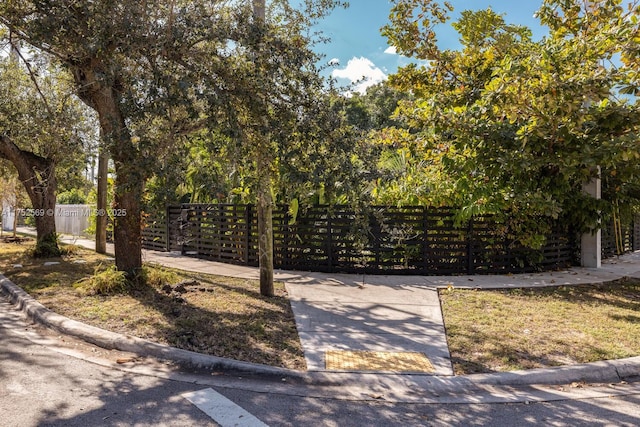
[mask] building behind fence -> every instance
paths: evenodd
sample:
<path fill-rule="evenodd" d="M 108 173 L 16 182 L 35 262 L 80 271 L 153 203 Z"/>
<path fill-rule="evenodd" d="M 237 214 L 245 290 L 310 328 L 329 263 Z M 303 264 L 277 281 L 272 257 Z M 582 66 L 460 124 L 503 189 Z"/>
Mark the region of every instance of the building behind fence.
<path fill-rule="evenodd" d="M 274 264 L 275 268 L 309 271 L 382 274 L 409 274 L 432 275 L 508 273 L 559 269 L 575 265 L 579 257 L 579 239 L 569 229 L 556 226 L 542 249 L 534 250 L 517 244 L 507 225 L 498 223 L 492 217 L 476 217 L 459 227 L 454 222 L 454 210 L 446 208 L 406 207 L 372 207 L 367 214 L 359 213 L 349 206 L 315 206 L 293 217 L 283 205 L 274 209 Z M 143 236 L 143 247 L 163 251 L 178 251 L 185 255 L 228 263 L 253 266 L 258 266 L 258 233 L 256 209 L 251 205 L 211 204 L 185 204 L 168 208 L 163 219 L 147 218 Z M 640 242 L 638 230 L 629 225 L 624 231 L 625 250 L 634 250 L 634 242 Z M 603 252 L 612 250 L 604 231 Z"/>
<path fill-rule="evenodd" d="M 88 236 L 86 231 L 90 225 L 90 217 L 95 215 L 95 206 L 89 205 L 56 205 L 55 211 L 51 214 L 55 215 L 56 233 L 78 236 Z M 1 225 L 4 231 L 13 231 L 14 219 L 17 219 L 17 225 L 20 226 L 27 224 L 34 225 L 33 218 L 29 222 L 30 209 L 15 209 L 9 206 L 5 206 L 2 211 Z"/>
<path fill-rule="evenodd" d="M 56 233 L 65 234 L 76 236 L 88 236 L 86 231 L 89 227 L 90 217 L 95 214 L 95 206 L 89 205 L 56 205 L 55 212 Z"/>

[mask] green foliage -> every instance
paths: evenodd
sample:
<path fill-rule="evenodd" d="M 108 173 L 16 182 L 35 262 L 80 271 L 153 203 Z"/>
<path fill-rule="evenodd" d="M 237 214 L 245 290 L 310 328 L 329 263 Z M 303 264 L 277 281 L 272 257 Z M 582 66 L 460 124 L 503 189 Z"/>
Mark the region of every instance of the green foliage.
<path fill-rule="evenodd" d="M 126 273 L 117 270 L 115 266 L 111 266 L 105 269 L 99 265 L 95 270 L 94 275 L 75 284 L 76 288 L 86 295 L 109 295 L 128 292 L 133 289 L 137 289 L 140 287 L 151 287 L 159 289 L 166 284 L 173 284 L 180 281 L 178 274 L 160 267 L 150 266 L 144 266 L 139 270 L 132 277 L 128 277 Z"/>
<path fill-rule="evenodd" d="M 64 165 L 64 178 L 75 176 L 72 165 L 83 164 L 82 150 L 85 132 L 90 125 L 80 102 L 71 95 L 70 75 L 39 52 L 31 52 L 27 55 L 13 37 L 8 40 L 13 49 L 8 57 L 4 56 L 0 59 L 0 158 L 9 161 L 29 198 L 30 204 L 38 214 L 26 219 L 27 224 L 36 226 L 38 238 L 34 256 L 41 257 L 60 256 L 57 243 L 54 216 L 46 213 L 54 208 L 57 189 L 58 165 Z M 14 187 L 12 199 L 17 199 Z"/>
<path fill-rule="evenodd" d="M 330 115 L 330 100 L 316 64 L 319 58 L 311 47 L 315 40 L 310 25 L 342 2 L 331 0 L 311 0 L 303 2 L 269 1 L 266 16 L 255 16 L 250 7 L 261 2 L 163 1 L 128 1 L 87 0 L 51 2 L 29 1 L 0 3 L 0 22 L 40 55 L 46 55 L 69 72 L 74 93 L 98 115 L 103 149 L 109 153 L 115 167 L 114 207 L 127 211 L 127 216 L 115 220 L 116 265 L 131 274 L 141 266 L 139 224 L 144 211 L 156 216 L 168 201 L 211 201 L 254 199 L 269 207 L 274 197 L 295 197 L 324 180 L 326 194 L 350 182 L 340 162 L 349 162 L 349 145 L 340 118 Z M 145 195 L 145 183 L 151 177 L 149 192 Z"/>
<path fill-rule="evenodd" d="M 67 175 L 77 175 L 70 169 L 79 167 L 81 171 L 84 166 L 83 148 L 91 136 L 91 128 L 95 123 L 77 98 L 73 97 L 70 76 L 63 70 L 38 53 L 34 53 L 34 63 L 25 66 L 20 59 L 4 57 L 0 59 L 0 96 L 4 100 L 0 105 L 0 131 L 11 138 L 20 148 L 67 166 Z"/>
<path fill-rule="evenodd" d="M 66 256 L 77 255 L 82 249 L 82 247 L 80 246 L 75 245 L 71 244 L 67 244 L 60 247 L 61 256 Z"/>
<path fill-rule="evenodd" d="M 607 206 L 619 200 L 637 204 L 636 191 L 639 182 L 637 144 L 640 119 L 638 103 L 620 96 L 620 90 L 637 81 L 637 70 L 628 65 L 637 62 L 638 6 L 627 8 L 619 1 L 602 3 L 546 1 L 538 13 L 542 23 L 551 27 L 550 35 L 539 41 L 532 40 L 530 29 L 506 23 L 503 17 L 490 10 L 464 11 L 453 26 L 459 32 L 462 49 L 455 51 L 438 49 L 435 26 L 447 22 L 451 7 L 429 0 L 397 0 L 391 12 L 391 23 L 382 30 L 401 53 L 430 61 L 424 65 L 408 65 L 389 78 L 390 84 L 399 90 L 412 92 L 416 99 L 401 103 L 396 114 L 404 129 L 388 128 L 377 133 L 377 141 L 396 150 L 381 159 L 383 170 L 404 172 L 379 187 L 402 200 L 427 204 L 460 206 L 459 220 L 463 221 L 473 215 L 494 214 L 509 220 L 522 244 L 540 247 L 549 220 L 561 219 L 581 232 L 596 227 L 601 214 L 612 210 Z M 581 194 L 582 185 L 598 175 L 598 165 L 602 172 L 606 202 L 597 202 Z M 429 185 L 399 188 L 410 180 L 404 171 L 409 171 L 412 178 Z M 614 61 L 621 56 L 625 58 L 621 66 Z"/>
<path fill-rule="evenodd" d="M 57 204 L 86 204 L 87 200 L 87 196 L 81 189 L 73 188 L 75 189 L 68 190 L 57 195 Z"/>
<path fill-rule="evenodd" d="M 174 284 L 179 282 L 180 278 L 176 272 L 170 271 L 160 267 L 143 266 L 139 271 L 134 279 L 135 283 L 142 286 L 150 286 L 159 289 L 166 284 Z"/>
<path fill-rule="evenodd" d="M 72 2 L 11 1 L 0 3 L 0 21 L 36 51 L 48 55 L 70 72 L 76 95 L 99 116 L 101 138 L 115 165 L 115 188 L 114 207 L 127 210 L 127 216 L 115 221 L 116 265 L 132 274 L 141 264 L 139 236 L 141 204 L 145 180 L 152 175 L 157 162 L 179 147 L 185 134 L 202 125 L 203 119 L 210 113 L 214 117 L 222 108 L 234 83 L 226 81 L 228 67 L 225 48 L 231 40 L 239 40 L 245 29 L 237 25 L 237 4 L 224 2 L 108 1 L 81 0 Z M 203 85 L 204 75 L 215 75 L 208 86 Z"/>
<path fill-rule="evenodd" d="M 364 94 L 356 93 L 349 97 L 343 99 L 347 123 L 358 130 L 365 131 L 378 130 L 389 127 L 402 125 L 394 116 L 395 111 L 400 103 L 411 98 L 410 94 L 405 91 L 400 91 L 391 87 L 386 81 L 377 84 L 368 88 Z"/>
<path fill-rule="evenodd" d="M 433 180 L 426 174 L 427 170 L 423 161 L 415 160 L 411 151 L 405 148 L 383 151 L 377 166 L 381 176 L 376 180 L 375 186 L 372 191 L 372 195 L 377 204 L 388 205 L 418 205 L 425 201 L 432 189 Z"/>
<path fill-rule="evenodd" d="M 323 193 L 329 197 L 346 192 L 345 188 L 356 182 L 352 158 L 358 145 L 353 143 L 354 133 L 347 127 L 343 116 L 334 103 L 337 97 L 334 90 L 327 87 L 317 68 L 319 58 L 312 48 L 315 41 L 309 30 L 313 20 L 320 18 L 340 2 L 330 1 L 310 1 L 296 7 L 285 0 L 270 4 L 264 21 L 254 20 L 249 2 L 239 4 L 234 16 L 239 20 L 233 32 L 234 43 L 226 47 L 226 56 L 221 58 L 217 52 L 220 46 L 213 39 L 210 45 L 202 45 L 202 56 L 184 59 L 189 62 L 182 71 L 181 83 L 198 90 L 197 101 L 189 106 L 180 106 L 198 117 L 193 130 L 179 135 L 180 149 L 152 153 L 158 164 L 146 190 L 145 211 L 160 213 L 168 203 L 185 202 L 203 203 L 212 202 L 251 203 L 257 200 L 259 178 L 268 175 L 271 195 L 277 202 L 287 202 L 297 198 L 306 203 Z M 224 88 L 219 87 L 221 75 L 225 78 Z"/>
<path fill-rule="evenodd" d="M 101 272 L 100 267 L 96 268 L 95 275 L 81 281 L 74 286 L 86 295 L 108 295 L 126 292 L 128 285 L 128 281 L 125 272 L 120 271 L 119 272 L 115 266 L 111 266 Z"/>

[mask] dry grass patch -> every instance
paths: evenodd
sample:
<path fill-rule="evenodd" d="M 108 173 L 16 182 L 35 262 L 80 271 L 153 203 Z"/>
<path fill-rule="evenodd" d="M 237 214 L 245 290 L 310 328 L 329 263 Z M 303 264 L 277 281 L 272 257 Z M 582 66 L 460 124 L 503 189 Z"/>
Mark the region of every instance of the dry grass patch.
<path fill-rule="evenodd" d="M 460 374 L 537 368 L 630 357 L 640 355 L 640 281 L 620 281 L 613 284 L 535 289 L 493 290 L 442 290 L 440 294 L 448 340 L 455 373 Z"/>
<path fill-rule="evenodd" d="M 276 297 L 270 298 L 262 297 L 259 292 L 259 285 L 256 281 L 185 272 L 150 266 L 145 267 L 144 279 L 119 292 L 117 287 L 106 292 L 97 291 L 88 284 L 88 279 L 100 273 L 108 278 L 113 264 L 113 259 L 77 247 L 72 255 L 56 259 L 31 259 L 27 253 L 32 243 L 17 244 L 0 243 L 0 271 L 53 311 L 98 327 L 206 354 L 294 369 L 307 369 L 284 284 L 275 283 Z M 46 261 L 58 261 L 59 265 L 43 266 Z M 188 285 L 180 287 L 170 286 L 183 281 Z M 98 281 L 99 289 L 105 288 L 104 281 Z M 14 268 L 14 264 L 21 264 L 22 268 Z"/>

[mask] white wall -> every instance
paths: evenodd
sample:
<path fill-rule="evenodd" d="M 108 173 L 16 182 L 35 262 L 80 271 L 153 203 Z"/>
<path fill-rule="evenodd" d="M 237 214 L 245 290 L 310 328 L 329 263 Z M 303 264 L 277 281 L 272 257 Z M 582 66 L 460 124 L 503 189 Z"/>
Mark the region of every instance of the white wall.
<path fill-rule="evenodd" d="M 57 233 L 73 235 L 74 236 L 85 236 L 88 234 L 84 231 L 89 227 L 89 220 L 90 216 L 95 214 L 95 207 L 91 205 L 56 205 L 55 216 L 56 229 Z M 13 207 L 7 204 L 3 204 L 1 221 L 3 231 L 13 231 L 14 218 L 16 213 Z"/>
<path fill-rule="evenodd" d="M 88 234 L 84 231 L 89 227 L 89 219 L 91 215 L 95 214 L 95 207 L 91 205 L 56 205 L 55 213 L 56 233 L 67 234 L 75 236 L 84 236 Z"/>
<path fill-rule="evenodd" d="M 13 209 L 10 205 L 3 201 L 2 212 L 2 216 L 1 220 L 2 224 L 2 229 L 6 231 L 13 231 L 14 217 L 15 213 Z"/>

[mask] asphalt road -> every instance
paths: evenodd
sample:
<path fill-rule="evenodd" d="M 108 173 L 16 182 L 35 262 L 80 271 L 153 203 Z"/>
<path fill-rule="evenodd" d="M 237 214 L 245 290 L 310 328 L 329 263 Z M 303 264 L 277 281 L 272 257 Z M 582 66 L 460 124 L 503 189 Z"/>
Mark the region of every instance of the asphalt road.
<path fill-rule="evenodd" d="M 383 426 L 479 426 L 506 427 L 537 426 L 588 426 L 635 427 L 640 425 L 640 394 L 608 398 L 562 401 L 558 402 L 503 404 L 416 404 L 376 402 L 350 402 L 289 396 L 285 400 L 277 396 L 227 390 L 225 395 L 258 417 L 269 426 L 341 426 L 360 427 Z"/>
<path fill-rule="evenodd" d="M 61 426 L 185 426 L 252 425 L 246 417 L 232 411 L 244 409 L 265 425 L 274 426 L 602 426 L 640 426 L 640 383 L 616 385 L 617 396 L 538 402 L 476 404 L 471 397 L 465 404 L 388 402 L 385 396 L 351 390 L 341 394 L 334 389 L 302 384 L 286 384 L 280 379 L 253 379 L 219 373 L 186 371 L 157 361 L 134 359 L 128 354 L 104 350 L 29 324 L 13 307 L 0 298 L 0 427 Z M 189 393 L 205 391 L 228 398 L 232 403 L 231 415 L 221 419 L 222 409 L 216 406 L 211 412 L 219 424 L 185 397 Z"/>
<path fill-rule="evenodd" d="M 24 323 L 16 313 L 6 313 L 8 304 L 0 299 L 0 425 L 5 427 L 52 426 L 200 426 L 216 425 L 211 419 L 179 395 L 198 388 L 192 384 L 163 380 L 149 376 L 141 376 L 95 364 L 78 357 L 91 353 L 92 349 L 89 345 L 82 352 L 75 350 L 73 340 L 51 334 L 40 334 L 35 328 Z M 98 349 L 93 349 L 97 357 L 101 356 Z M 68 355 L 76 351 L 76 356 Z M 14 314 L 8 319 L 7 314 Z"/>

